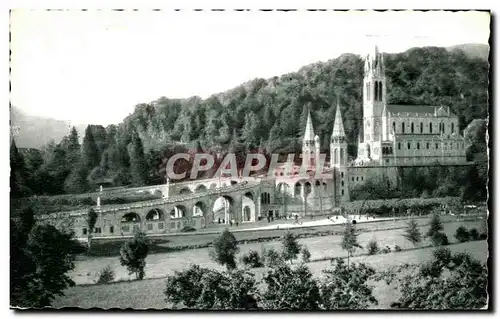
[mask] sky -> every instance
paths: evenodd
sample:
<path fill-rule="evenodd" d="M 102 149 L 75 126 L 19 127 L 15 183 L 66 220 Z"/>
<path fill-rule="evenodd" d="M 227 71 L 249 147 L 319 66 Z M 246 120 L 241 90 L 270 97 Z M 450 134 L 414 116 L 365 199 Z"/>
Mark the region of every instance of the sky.
<path fill-rule="evenodd" d="M 65 11 L 15 10 L 11 14 L 11 103 L 28 114 L 70 121 L 75 124 L 105 124 L 118 123 L 133 110 L 136 104 L 150 102 L 160 97 L 181 98 L 197 95 L 203 98 L 227 90 L 256 77 L 267 78 L 298 70 L 303 65 L 334 58 L 345 52 L 364 54 L 376 42 L 382 52 L 401 52 L 413 46 L 448 46 L 465 43 L 488 43 L 490 19 L 487 12 L 413 12 L 409 11 L 385 12 L 350 11 L 346 12 L 267 12 L 153 11 L 69 10 Z"/>

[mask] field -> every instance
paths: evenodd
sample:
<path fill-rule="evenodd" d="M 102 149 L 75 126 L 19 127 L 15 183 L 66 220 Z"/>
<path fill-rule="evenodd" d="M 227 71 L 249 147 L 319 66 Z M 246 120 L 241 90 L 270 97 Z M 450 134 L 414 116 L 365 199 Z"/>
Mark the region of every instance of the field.
<path fill-rule="evenodd" d="M 86 285 L 78 286 L 68 289 L 65 296 L 59 297 L 53 302 L 53 307 L 57 308 L 64 307 L 99 308 L 110 309 L 108 308 L 162 309 L 170 306 L 164 300 L 165 279 L 147 279 L 140 281 L 114 283 L 105 285 Z M 391 266 L 406 262 L 421 262 L 427 260 L 432 252 L 432 248 L 421 249 L 371 256 L 361 256 L 352 258 L 352 262 L 366 262 L 378 270 L 386 269 Z M 487 244 L 484 240 L 448 246 L 453 252 L 466 251 L 476 258 L 485 263 L 487 256 Z M 374 308 L 387 308 L 397 297 L 397 291 L 383 282 L 376 282 L 374 286 L 374 295 L 380 304 Z M 329 261 L 310 262 L 308 265 L 315 276 L 320 276 L 322 270 L 328 267 Z M 256 280 L 260 279 L 265 269 L 255 269 Z"/>
<path fill-rule="evenodd" d="M 212 229 L 212 232 L 181 233 L 174 235 L 157 236 L 151 238 L 150 253 L 164 253 L 187 249 L 207 247 L 219 234 L 225 227 L 222 226 L 217 229 Z M 286 230 L 280 229 L 245 230 L 234 226 L 230 229 L 240 243 L 260 241 L 267 241 L 281 237 Z M 119 251 L 124 239 L 94 239 L 90 255 L 101 257 L 119 256 Z M 342 225 L 329 224 L 329 225 L 311 227 L 293 228 L 289 229 L 293 234 L 305 237 L 322 236 L 326 234 L 333 235 L 341 234 L 343 227 Z M 404 228 L 407 221 L 403 219 L 397 219 L 398 220 L 380 221 L 365 223 L 359 223 L 356 228 L 362 232 L 383 230 L 397 228 Z M 420 225 L 426 225 L 429 221 L 429 217 L 417 217 L 416 220 Z M 458 217 L 450 216 L 443 216 L 442 220 L 444 223 L 456 221 Z M 267 222 L 252 223 L 252 227 L 269 226 Z M 276 223 L 284 224 L 284 220 L 275 221 Z M 474 215 L 466 219 L 476 219 Z"/>

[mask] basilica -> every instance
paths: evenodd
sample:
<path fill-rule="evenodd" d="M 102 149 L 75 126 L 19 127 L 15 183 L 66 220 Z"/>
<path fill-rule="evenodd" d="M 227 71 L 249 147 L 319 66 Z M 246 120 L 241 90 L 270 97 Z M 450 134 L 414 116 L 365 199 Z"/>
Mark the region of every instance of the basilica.
<path fill-rule="evenodd" d="M 349 160 L 347 150 L 347 144 L 340 107 L 338 103 L 335 115 L 334 126 L 330 141 L 330 167 L 333 171 L 335 196 L 339 202 L 349 202 L 349 188 L 372 178 L 380 178 L 389 185 L 397 183 L 398 167 L 411 166 L 458 165 L 466 165 L 466 148 L 464 135 L 459 132 L 458 117 L 450 111 L 450 107 L 440 106 L 416 105 L 395 105 L 387 104 L 387 85 L 383 55 L 376 46 L 365 57 L 363 88 L 363 134 L 358 137 L 358 147 L 357 158 Z M 312 120 L 309 113 L 303 143 L 302 157 L 308 161 L 318 161 L 319 157 L 320 141 L 319 137 L 314 135 Z"/>

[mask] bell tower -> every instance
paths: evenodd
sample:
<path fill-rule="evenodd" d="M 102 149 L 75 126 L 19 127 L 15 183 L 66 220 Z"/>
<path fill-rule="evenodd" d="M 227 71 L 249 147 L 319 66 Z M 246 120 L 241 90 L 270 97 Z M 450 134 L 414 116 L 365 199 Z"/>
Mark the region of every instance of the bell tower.
<path fill-rule="evenodd" d="M 383 58 L 383 54 L 379 51 L 378 47 L 375 45 L 366 56 L 365 59 L 363 87 L 363 110 L 364 142 L 370 144 L 373 142 L 379 142 L 382 135 L 382 113 L 386 104 L 386 86 L 385 67 Z"/>

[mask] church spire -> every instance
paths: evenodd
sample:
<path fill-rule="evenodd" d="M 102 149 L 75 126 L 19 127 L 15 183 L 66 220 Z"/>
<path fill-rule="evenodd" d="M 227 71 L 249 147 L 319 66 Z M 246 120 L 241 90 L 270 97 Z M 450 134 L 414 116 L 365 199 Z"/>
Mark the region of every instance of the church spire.
<path fill-rule="evenodd" d="M 342 117 L 341 113 L 339 100 L 337 98 L 337 105 L 335 117 L 333 130 L 332 135 L 332 137 L 345 137 L 345 133 L 343 124 Z"/>
<path fill-rule="evenodd" d="M 304 141 L 314 141 L 314 133 L 311 116 L 310 114 L 310 110 L 308 110 L 308 114 L 306 126 L 304 136 Z"/>

